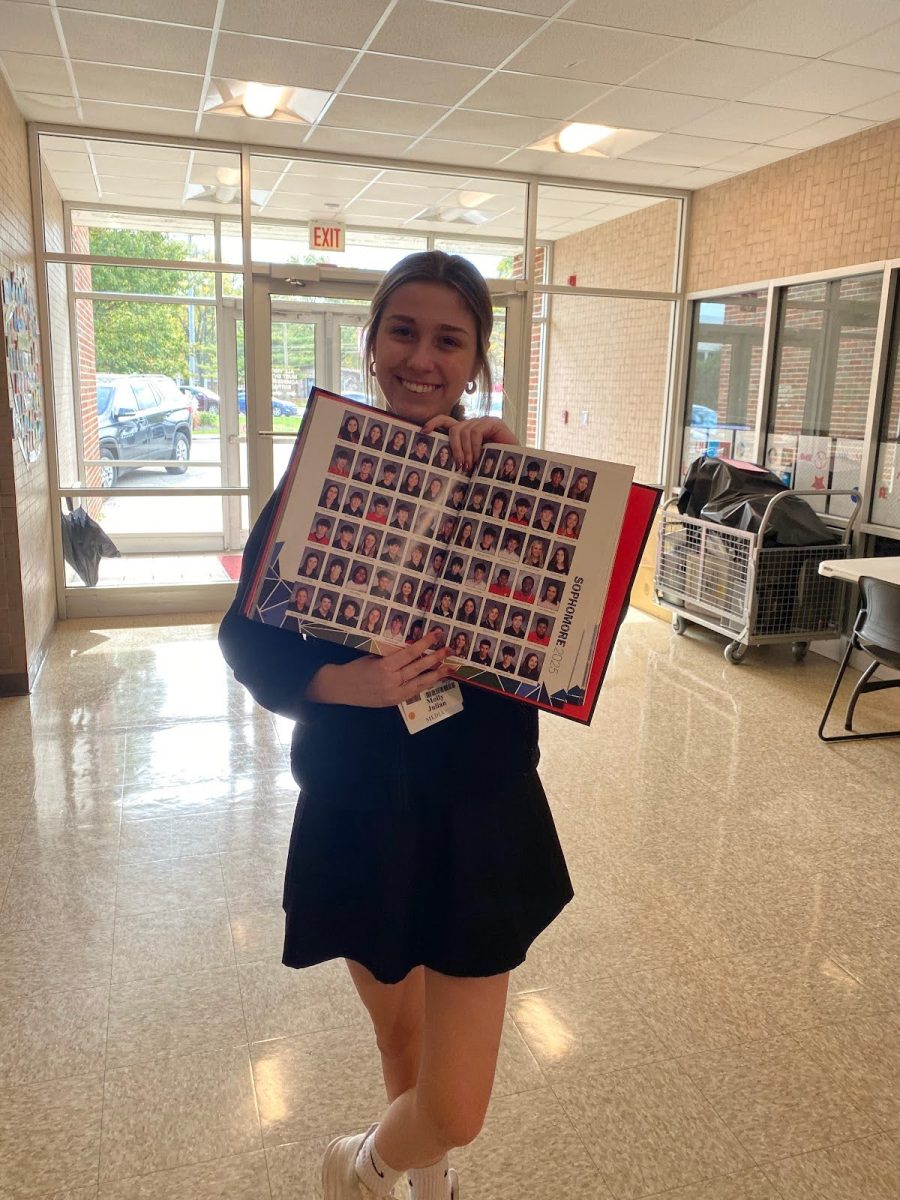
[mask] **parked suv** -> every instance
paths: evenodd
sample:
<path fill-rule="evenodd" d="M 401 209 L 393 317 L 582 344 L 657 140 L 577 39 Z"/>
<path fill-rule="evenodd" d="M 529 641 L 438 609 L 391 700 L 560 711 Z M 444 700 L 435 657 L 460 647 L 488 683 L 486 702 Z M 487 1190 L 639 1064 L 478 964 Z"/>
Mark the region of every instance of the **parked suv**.
<path fill-rule="evenodd" d="M 169 474 L 183 474 L 187 471 L 191 445 L 191 402 L 171 377 L 148 374 L 97 374 L 97 399 L 101 469 L 101 487 L 114 487 L 121 471 L 133 469 L 116 467 L 117 460 L 136 460 L 171 463 L 164 468 Z"/>

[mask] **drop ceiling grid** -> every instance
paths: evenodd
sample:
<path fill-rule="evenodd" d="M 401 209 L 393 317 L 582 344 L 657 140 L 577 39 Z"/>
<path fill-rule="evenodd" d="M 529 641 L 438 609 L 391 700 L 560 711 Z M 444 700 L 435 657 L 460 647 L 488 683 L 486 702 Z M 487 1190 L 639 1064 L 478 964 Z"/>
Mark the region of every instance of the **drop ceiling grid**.
<path fill-rule="evenodd" d="M 84 124 L 181 134 L 188 112 L 202 134 L 212 122 L 201 109 L 207 78 L 243 68 L 280 75 L 271 82 L 336 88 L 308 146 L 366 153 L 375 143 L 399 157 L 428 159 L 444 152 L 483 168 L 492 165 L 569 177 L 684 187 L 702 186 L 900 115 L 900 0 L 793 0 L 788 10 L 779 0 L 698 0 L 680 8 L 666 1 L 592 0 L 361 0 L 338 6 L 329 0 L 94 0 L 50 0 L 49 5 L 0 0 L 0 63 L 24 113 L 34 119 L 78 124 L 76 105 L 84 100 Z M 616 159 L 579 160 L 529 150 L 532 140 L 577 117 L 651 131 L 655 136 Z M 249 127 L 285 148 L 291 132 L 262 122 L 234 121 L 234 141 L 245 140 Z M 217 136 L 229 138 L 227 118 L 215 120 Z"/>

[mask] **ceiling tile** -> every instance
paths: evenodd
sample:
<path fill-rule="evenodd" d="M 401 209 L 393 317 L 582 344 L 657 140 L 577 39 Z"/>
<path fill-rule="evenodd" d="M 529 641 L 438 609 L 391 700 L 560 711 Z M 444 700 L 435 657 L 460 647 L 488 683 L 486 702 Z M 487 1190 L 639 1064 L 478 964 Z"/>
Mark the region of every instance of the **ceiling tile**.
<path fill-rule="evenodd" d="M 304 87 L 329 91 L 335 88 L 354 59 L 353 51 L 223 32 L 219 37 L 214 62 L 213 75 L 222 78 L 230 78 Z"/>
<path fill-rule="evenodd" d="M 502 13 L 439 3 L 429 0 L 400 0 L 369 48 L 375 51 L 470 65 L 495 67 L 518 48 L 524 40 L 542 26 L 540 18 L 510 13 Z"/>
<path fill-rule="evenodd" d="M 759 168 L 791 156 L 796 152 L 790 149 L 777 147 L 769 145 L 756 145 L 735 155 L 729 156 L 710 164 L 710 168 L 714 170 L 739 173 Z"/>
<path fill-rule="evenodd" d="M 701 36 L 708 29 L 745 5 L 748 0 L 692 0 L 688 3 L 674 4 L 667 0 L 575 0 L 575 4 L 565 12 L 566 19 L 647 32 L 690 38 Z"/>
<path fill-rule="evenodd" d="M 140 160 L 133 166 L 132 171 L 142 170 L 145 161 L 181 162 L 186 166 L 190 159 L 192 151 L 185 147 L 159 145 L 148 143 L 125 142 L 109 139 L 93 138 L 89 141 L 82 139 L 77 140 L 79 145 L 85 147 L 90 146 L 94 152 L 102 155 L 135 160 Z"/>
<path fill-rule="evenodd" d="M 221 28 L 225 30 L 336 46 L 361 48 L 384 11 L 386 0 L 354 0 L 350 3 L 336 3 L 331 0 L 250 0 L 227 0 L 224 9 Z"/>
<path fill-rule="evenodd" d="M 694 190 L 710 186 L 732 177 L 734 173 L 706 168 L 699 168 L 675 172 L 666 175 L 665 179 L 660 178 L 659 183 L 669 186 Z"/>
<path fill-rule="evenodd" d="M 409 136 L 324 127 L 318 126 L 304 144 L 306 149 L 368 155 L 382 155 L 386 157 L 397 157 L 410 145 L 412 140 Z"/>
<path fill-rule="evenodd" d="M 147 67 L 204 74 L 210 41 L 209 31 L 181 26 L 160 24 L 94 13 L 60 10 L 60 17 L 69 52 L 73 59 Z"/>
<path fill-rule="evenodd" d="M 454 105 L 487 75 L 486 69 L 425 61 L 371 53 L 362 56 L 343 89 L 350 94 L 446 105 Z"/>
<path fill-rule="evenodd" d="M 199 131 L 201 136 L 233 142 L 245 141 L 266 146 L 286 148 L 299 148 L 309 129 L 308 125 L 231 116 L 206 112 L 201 121 Z"/>
<path fill-rule="evenodd" d="M 772 145 L 798 150 L 805 150 L 849 136 L 871 126 L 874 122 L 845 116 L 830 116 L 808 127 L 772 141 Z"/>
<path fill-rule="evenodd" d="M 465 4 L 476 7 L 481 7 L 546 17 L 551 16 L 560 8 L 563 0 L 464 0 Z"/>
<path fill-rule="evenodd" d="M 514 148 L 539 139 L 553 131 L 556 123 L 551 120 L 534 117 L 523 117 L 481 112 L 468 109 L 457 109 L 441 122 L 434 131 L 434 136 L 447 139 L 506 146 Z"/>
<path fill-rule="evenodd" d="M 71 95 L 71 88 L 64 60 L 56 57 L 8 52 L 0 54 L 2 61 L 14 89 L 27 89 L 46 94 Z"/>
<path fill-rule="evenodd" d="M 78 123 L 78 116 L 74 98 L 53 94 L 46 94 L 18 91 L 16 97 L 18 106 L 25 119 Z"/>
<path fill-rule="evenodd" d="M 486 81 L 467 102 L 468 106 L 488 111 L 561 120 L 569 117 L 594 100 L 603 89 L 596 84 L 540 75 L 499 72 Z"/>
<path fill-rule="evenodd" d="M 833 52 L 825 57 L 844 63 L 888 70 L 896 70 L 900 57 L 900 21 L 876 33 Z"/>
<path fill-rule="evenodd" d="M 900 118 L 900 90 L 871 103 L 850 110 L 846 115 L 852 118 L 860 118 L 876 122 L 886 122 Z"/>
<path fill-rule="evenodd" d="M 409 158 L 429 162 L 444 163 L 451 166 L 474 167 L 488 167 L 495 166 L 510 152 L 508 147 L 480 145 L 434 138 L 427 138 L 417 142 Z"/>
<path fill-rule="evenodd" d="M 190 136 L 194 133 L 194 116 L 188 113 L 160 108 L 117 104 L 100 101 L 83 101 L 82 106 L 85 124 L 128 131 Z"/>
<path fill-rule="evenodd" d="M 676 132 L 687 135 L 738 140 L 759 143 L 790 133 L 797 129 L 807 126 L 825 114 L 820 113 L 735 102 L 731 102 L 677 128 Z"/>
<path fill-rule="evenodd" d="M 566 21 L 555 21 L 506 65 L 511 70 L 596 82 L 621 83 L 641 69 L 658 60 L 679 45 L 675 39 Z"/>
<path fill-rule="evenodd" d="M 625 157 L 647 162 L 669 163 L 677 166 L 694 167 L 705 166 L 728 155 L 735 154 L 750 148 L 749 144 L 745 142 L 721 140 L 672 134 L 664 134 L 630 152 Z"/>
<path fill-rule="evenodd" d="M 708 97 L 702 97 L 619 86 L 581 112 L 578 117 L 579 121 L 602 123 L 615 126 L 666 132 L 698 117 L 716 107 L 717 101 Z"/>
<path fill-rule="evenodd" d="M 350 204 L 346 209 L 349 219 L 375 217 L 393 217 L 400 222 L 414 218 L 421 210 L 423 206 L 416 204 L 403 204 L 395 202 L 387 202 L 383 203 L 368 200 L 367 196 Z"/>
<path fill-rule="evenodd" d="M 892 93 L 900 88 L 900 73 L 877 71 L 866 68 L 819 60 L 805 65 L 790 75 L 759 88 L 745 97 L 750 102 L 837 114 Z"/>
<path fill-rule="evenodd" d="M 200 101 L 203 80 L 200 76 L 79 62 L 72 64 L 80 98 L 150 105 L 155 104 L 170 108 L 196 111 Z"/>
<path fill-rule="evenodd" d="M 12 0 L 0 0 L 0 51 L 10 51 L 58 56 L 62 53 L 49 8 L 44 8 L 30 3 L 17 3 Z"/>
<path fill-rule="evenodd" d="M 342 93 L 335 99 L 322 120 L 322 125 L 356 129 L 371 129 L 377 132 L 417 135 L 423 133 L 447 112 L 446 107 L 431 105 L 359 97 Z"/>
<path fill-rule="evenodd" d="M 216 0 L 60 0 L 60 8 L 73 9 L 153 20 L 162 22 L 191 25 L 212 28 L 216 10 Z"/>
<path fill-rule="evenodd" d="M 783 0 L 757 0 L 706 32 L 704 37 L 706 41 L 800 55 L 814 59 L 850 41 L 884 26 L 900 17 L 900 8 L 895 0 L 854 0 L 853 4 L 837 3 L 833 0 L 792 0 L 786 5 Z"/>
<path fill-rule="evenodd" d="M 804 58 L 699 42 L 683 44 L 665 59 L 642 71 L 629 82 L 639 87 L 724 99 L 742 99 L 751 91 L 780 78 L 804 64 Z M 787 102 L 784 107 L 816 107 Z"/>
<path fill-rule="evenodd" d="M 142 174 L 150 175 L 153 179 L 166 179 L 184 182 L 186 172 L 186 164 L 176 159 L 170 160 L 148 160 L 144 163 L 136 165 L 133 160 L 117 156 L 103 154 L 95 149 L 94 156 L 94 164 L 102 180 L 106 182 L 114 180 L 121 181 L 135 178 L 139 165 Z"/>

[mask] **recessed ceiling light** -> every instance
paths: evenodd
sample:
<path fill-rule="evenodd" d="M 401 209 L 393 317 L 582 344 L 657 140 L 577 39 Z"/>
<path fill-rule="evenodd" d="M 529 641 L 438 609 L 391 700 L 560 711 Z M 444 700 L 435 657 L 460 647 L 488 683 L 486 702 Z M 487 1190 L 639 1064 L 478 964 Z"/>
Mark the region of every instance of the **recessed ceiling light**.
<path fill-rule="evenodd" d="M 248 82 L 242 98 L 242 107 L 248 116 L 260 119 L 268 119 L 272 117 L 279 106 L 283 88 L 255 82 Z"/>
<path fill-rule="evenodd" d="M 494 198 L 494 194 L 490 193 L 466 190 L 459 193 L 459 202 L 462 207 L 467 208 L 476 208 L 487 201 Z"/>
<path fill-rule="evenodd" d="M 317 120 L 332 92 L 306 88 L 280 86 L 228 79 L 213 79 L 204 108 L 210 114 L 254 118 L 308 125 Z"/>
<path fill-rule="evenodd" d="M 572 154 L 580 153 L 611 136 L 616 132 L 615 128 L 602 125 L 596 125 L 576 122 L 566 125 L 557 135 L 556 139 L 558 147 L 562 152 Z"/>

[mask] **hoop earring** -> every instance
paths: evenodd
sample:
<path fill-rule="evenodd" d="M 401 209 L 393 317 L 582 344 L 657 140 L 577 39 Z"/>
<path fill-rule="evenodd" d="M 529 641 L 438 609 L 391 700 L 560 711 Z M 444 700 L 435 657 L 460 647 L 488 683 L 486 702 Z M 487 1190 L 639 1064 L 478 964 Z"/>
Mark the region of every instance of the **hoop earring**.
<path fill-rule="evenodd" d="M 465 385 L 465 389 L 466 394 L 473 395 L 477 390 L 477 383 L 475 380 L 471 380 Z"/>
<path fill-rule="evenodd" d="M 375 361 L 376 360 L 372 359 L 369 364 L 368 369 L 370 375 L 375 376 L 376 372 L 376 366 Z"/>

